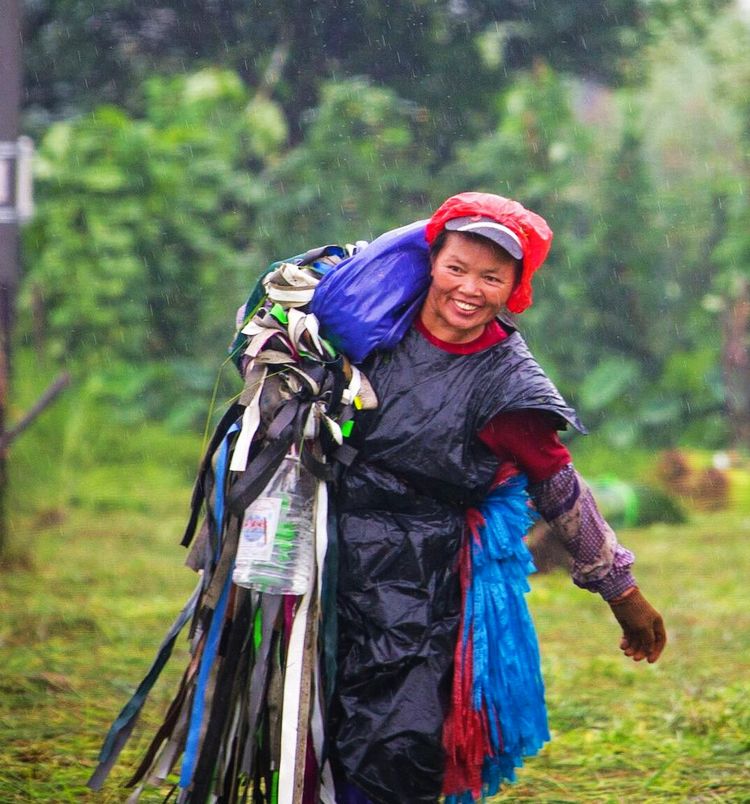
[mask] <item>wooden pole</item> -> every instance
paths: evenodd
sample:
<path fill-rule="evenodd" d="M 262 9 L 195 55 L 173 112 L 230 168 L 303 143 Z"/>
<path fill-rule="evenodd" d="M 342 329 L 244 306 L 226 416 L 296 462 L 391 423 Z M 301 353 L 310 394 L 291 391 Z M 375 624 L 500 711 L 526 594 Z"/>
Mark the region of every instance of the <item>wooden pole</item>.
<path fill-rule="evenodd" d="M 0 0 L 0 372 L 0 435 L 5 432 L 8 413 L 11 339 L 19 274 L 18 259 L 18 222 L 15 215 L 16 193 L 16 168 L 15 149 L 19 134 L 19 114 L 21 87 L 20 0 Z M 7 519 L 6 515 L 7 473 L 5 450 L 0 452 L 0 556 L 7 546 Z"/>

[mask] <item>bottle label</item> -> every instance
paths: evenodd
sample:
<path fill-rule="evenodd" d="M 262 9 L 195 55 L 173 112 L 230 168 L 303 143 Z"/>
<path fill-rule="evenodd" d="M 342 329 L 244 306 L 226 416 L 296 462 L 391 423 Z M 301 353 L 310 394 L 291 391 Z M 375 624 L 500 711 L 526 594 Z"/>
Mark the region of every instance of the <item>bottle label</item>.
<path fill-rule="evenodd" d="M 245 511 L 241 528 L 237 554 L 237 562 L 241 563 L 249 561 L 267 561 L 271 558 L 276 533 L 280 518 L 282 500 L 277 497 L 265 497 L 256 499 Z"/>

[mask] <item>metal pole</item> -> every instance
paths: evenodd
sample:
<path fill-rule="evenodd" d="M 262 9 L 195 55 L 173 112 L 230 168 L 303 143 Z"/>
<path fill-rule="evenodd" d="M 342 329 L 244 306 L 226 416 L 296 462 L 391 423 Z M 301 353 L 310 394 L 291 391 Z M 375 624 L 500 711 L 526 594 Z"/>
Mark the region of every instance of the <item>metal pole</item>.
<path fill-rule="evenodd" d="M 10 214 L 0 216 L 0 434 L 5 432 L 7 420 L 11 341 L 16 296 L 19 275 L 18 224 L 16 214 L 16 166 L 15 149 L 10 156 L 9 151 L 16 148 L 19 131 L 19 112 L 21 88 L 20 0 L 0 0 L 0 150 L 0 210 L 13 210 Z M 3 451 L 0 455 L 0 555 L 5 550 L 7 530 L 6 509 L 7 474 L 6 457 Z"/>

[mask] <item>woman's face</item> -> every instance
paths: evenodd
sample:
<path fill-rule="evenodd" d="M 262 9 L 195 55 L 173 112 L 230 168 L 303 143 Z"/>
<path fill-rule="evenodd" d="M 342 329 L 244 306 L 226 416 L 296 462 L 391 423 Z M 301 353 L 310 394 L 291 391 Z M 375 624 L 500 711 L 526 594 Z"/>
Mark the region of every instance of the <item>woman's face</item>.
<path fill-rule="evenodd" d="M 508 254 L 488 241 L 450 231 L 446 236 L 444 246 L 432 260 L 432 281 L 421 312 L 423 325 L 439 339 L 453 343 L 466 343 L 481 335 L 485 327 L 503 308 L 515 285 L 516 261 Z"/>

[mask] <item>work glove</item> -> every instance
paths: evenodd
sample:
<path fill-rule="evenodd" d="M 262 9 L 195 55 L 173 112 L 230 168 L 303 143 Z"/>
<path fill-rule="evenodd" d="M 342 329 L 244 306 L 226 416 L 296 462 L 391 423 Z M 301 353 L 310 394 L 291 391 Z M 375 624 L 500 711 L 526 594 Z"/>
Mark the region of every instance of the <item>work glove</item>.
<path fill-rule="evenodd" d="M 640 661 L 645 658 L 650 663 L 655 662 L 659 657 L 666 643 L 666 633 L 661 615 L 648 602 L 637 587 L 633 587 L 623 595 L 609 602 L 612 612 L 623 630 L 620 646 L 626 656 L 632 657 L 634 661 Z"/>

